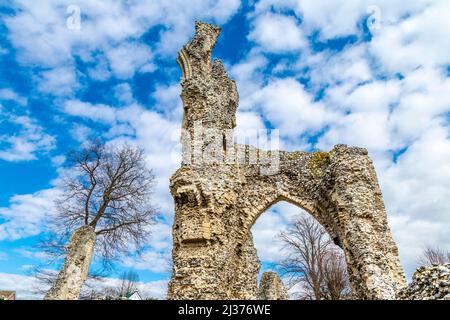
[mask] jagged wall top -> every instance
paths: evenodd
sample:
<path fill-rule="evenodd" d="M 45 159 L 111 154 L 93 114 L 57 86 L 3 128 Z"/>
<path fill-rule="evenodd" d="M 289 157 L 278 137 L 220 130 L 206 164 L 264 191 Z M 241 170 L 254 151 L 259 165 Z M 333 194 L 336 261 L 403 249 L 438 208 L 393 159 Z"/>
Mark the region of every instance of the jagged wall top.
<path fill-rule="evenodd" d="M 238 103 L 238 94 L 235 82 L 229 78 L 221 61 L 216 59 L 212 64 L 211 57 L 211 53 L 214 46 L 220 33 L 220 27 L 211 24 L 200 22 L 196 22 L 195 27 L 195 37 L 179 51 L 177 61 L 182 71 L 182 79 L 181 79 L 182 91 L 181 96 L 184 106 L 183 129 L 192 130 L 195 124 L 201 124 L 204 128 L 231 129 L 235 128 L 235 115 Z"/>
<path fill-rule="evenodd" d="M 195 35 L 193 39 L 179 51 L 177 61 L 182 71 L 182 81 L 190 79 L 192 76 L 199 77 L 210 77 L 212 68 L 211 63 L 211 53 L 214 46 L 220 33 L 221 29 L 220 27 L 210 24 L 199 22 L 195 22 Z"/>

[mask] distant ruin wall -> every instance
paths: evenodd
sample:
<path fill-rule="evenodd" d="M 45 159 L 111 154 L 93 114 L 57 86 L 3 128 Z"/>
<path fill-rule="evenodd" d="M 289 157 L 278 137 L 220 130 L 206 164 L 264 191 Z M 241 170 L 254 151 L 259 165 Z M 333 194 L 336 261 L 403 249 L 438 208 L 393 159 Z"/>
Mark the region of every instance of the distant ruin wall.
<path fill-rule="evenodd" d="M 289 298 L 288 294 L 278 274 L 272 271 L 267 271 L 269 272 L 264 272 L 261 278 L 258 294 L 258 300 L 288 300 Z"/>

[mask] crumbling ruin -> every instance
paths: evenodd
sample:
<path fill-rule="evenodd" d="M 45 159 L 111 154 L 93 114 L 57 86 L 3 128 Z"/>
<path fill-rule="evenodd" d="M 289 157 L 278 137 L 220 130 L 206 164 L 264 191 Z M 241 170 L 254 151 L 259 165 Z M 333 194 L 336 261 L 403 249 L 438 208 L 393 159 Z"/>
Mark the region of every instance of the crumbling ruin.
<path fill-rule="evenodd" d="M 417 269 L 413 276 L 412 282 L 405 288 L 399 292 L 399 299 L 408 300 L 450 300 L 450 263 L 439 265 L 435 265 L 428 267 L 423 266 Z"/>
<path fill-rule="evenodd" d="M 282 281 L 278 275 L 278 274 L 272 271 L 264 272 L 261 278 L 259 287 L 258 298 L 260 300 L 288 300 L 289 298 L 288 294 L 284 286 Z"/>
<path fill-rule="evenodd" d="M 178 62 L 182 70 L 182 98 L 184 109 L 181 140 L 183 147 L 183 160 L 181 168 L 172 176 L 170 188 L 175 202 L 175 220 L 173 226 L 173 274 L 169 286 L 168 298 L 173 299 L 256 299 L 258 294 L 257 277 L 260 265 L 253 243 L 250 229 L 259 216 L 271 206 L 280 201 L 287 201 L 305 210 L 322 224 L 336 244 L 344 250 L 353 291 L 361 299 L 395 299 L 398 290 L 405 287 L 405 280 L 399 260 L 397 247 L 392 238 L 380 189 L 373 164 L 366 149 L 337 145 L 329 152 L 302 152 L 264 151 L 248 145 L 240 145 L 233 142 L 238 95 L 235 82 L 228 77 L 223 65 L 219 60 L 211 61 L 211 52 L 220 32 L 220 28 L 213 25 L 197 22 L 195 37 L 179 51 Z"/>
<path fill-rule="evenodd" d="M 72 235 L 69 242 L 67 255 L 64 261 L 63 267 L 59 273 L 55 282 L 46 294 L 44 298 L 46 300 L 78 300 L 79 298 L 81 288 L 88 276 L 89 267 L 96 240 L 96 234 L 93 227 L 89 226 L 83 226 L 76 230 Z"/>

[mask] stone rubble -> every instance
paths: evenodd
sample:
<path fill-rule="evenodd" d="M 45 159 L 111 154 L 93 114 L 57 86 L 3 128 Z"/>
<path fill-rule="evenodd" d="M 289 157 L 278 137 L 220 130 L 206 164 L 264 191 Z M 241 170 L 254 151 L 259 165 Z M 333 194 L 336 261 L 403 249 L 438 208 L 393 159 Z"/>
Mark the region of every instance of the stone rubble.
<path fill-rule="evenodd" d="M 408 287 L 400 291 L 398 297 L 404 300 L 450 300 L 450 262 L 442 265 L 434 265 L 430 267 L 421 267 L 417 269 L 413 276 L 412 282 L 408 286 Z"/>

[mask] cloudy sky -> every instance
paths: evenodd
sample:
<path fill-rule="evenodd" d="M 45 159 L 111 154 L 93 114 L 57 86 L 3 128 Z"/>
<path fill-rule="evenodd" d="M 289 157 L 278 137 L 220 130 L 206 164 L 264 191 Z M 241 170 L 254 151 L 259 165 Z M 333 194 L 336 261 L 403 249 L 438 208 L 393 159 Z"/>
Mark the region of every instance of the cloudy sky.
<path fill-rule="evenodd" d="M 369 0 L 328 1 L 324 0 L 268 0 L 241 2 L 236 0 L 100 1 L 2 0 L 0 9 L 0 289 L 16 289 L 20 298 L 40 297 L 30 292 L 35 282 L 28 276 L 30 267 L 46 257 L 33 247 L 54 215 L 53 201 L 57 195 L 67 151 L 80 146 L 88 137 L 97 136 L 111 143 L 133 142 L 145 149 L 149 165 L 159 177 L 154 201 L 160 209 L 158 222 L 142 258 L 124 257 L 108 281 L 113 284 L 121 270 L 134 269 L 140 274 L 142 290 L 153 296 L 163 297 L 169 274 L 167 264 L 170 256 L 173 207 L 167 180 L 179 165 L 178 140 L 182 111 L 179 81 L 181 73 L 175 61 L 177 51 L 193 36 L 195 19 L 219 24 L 223 29 L 213 55 L 223 61 L 241 93 L 237 129 L 279 128 L 283 148 L 287 150 L 328 150 L 338 143 L 366 147 L 374 160 L 387 208 L 389 221 L 400 250 L 401 260 L 409 278 L 416 265 L 416 258 L 425 245 L 437 245 L 450 250 L 450 2 L 445 0 Z M 253 229 L 256 244 L 264 269 L 270 269 L 280 257 L 280 246 L 275 237 L 301 209 L 281 202 L 260 217 Z"/>

